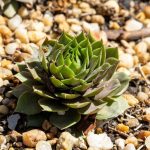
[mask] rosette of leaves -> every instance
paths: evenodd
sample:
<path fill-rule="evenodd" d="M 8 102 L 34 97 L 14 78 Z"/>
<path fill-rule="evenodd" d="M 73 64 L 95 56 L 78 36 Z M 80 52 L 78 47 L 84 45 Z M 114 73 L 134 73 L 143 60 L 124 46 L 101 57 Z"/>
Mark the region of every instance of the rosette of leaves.
<path fill-rule="evenodd" d="M 64 129 L 69 127 L 75 124 L 80 121 L 82 115 L 90 115 L 95 114 L 97 120 L 103 120 L 118 116 L 122 113 L 128 108 L 128 104 L 120 95 L 127 89 L 129 82 L 129 77 L 125 73 L 121 72 L 116 72 L 116 68 L 118 63 L 118 52 L 117 48 L 105 48 L 102 41 L 97 41 L 89 34 L 86 35 L 82 33 L 74 37 L 71 36 L 65 33 L 63 33 L 58 40 L 45 40 L 40 50 L 39 54 L 39 58 L 36 60 L 29 61 L 24 64 L 18 64 L 20 72 L 15 76 L 23 83 L 17 87 L 13 90 L 13 94 L 18 97 L 18 101 L 17 106 L 15 111 L 29 115 L 34 118 L 36 118 L 32 115 L 38 114 L 42 112 L 48 112 L 51 123 L 60 129 Z"/>

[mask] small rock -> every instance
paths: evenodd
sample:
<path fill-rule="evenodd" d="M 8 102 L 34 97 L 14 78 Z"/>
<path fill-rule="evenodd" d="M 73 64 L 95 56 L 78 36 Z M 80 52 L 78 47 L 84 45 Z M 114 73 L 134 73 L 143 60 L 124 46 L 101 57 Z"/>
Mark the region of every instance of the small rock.
<path fill-rule="evenodd" d="M 142 102 L 146 101 L 147 99 L 148 101 L 148 95 L 146 93 L 142 92 L 138 92 L 137 97 L 138 100 Z"/>
<path fill-rule="evenodd" d="M 107 150 L 112 149 L 113 145 L 112 141 L 111 140 L 107 135 L 106 133 L 98 134 L 94 134 L 93 132 L 89 132 L 87 136 L 87 142 L 89 146 L 89 147 L 100 148 L 98 149 L 103 149 Z"/>
<path fill-rule="evenodd" d="M 55 15 L 54 20 L 54 21 L 58 23 L 62 23 L 65 22 L 66 18 L 65 19 L 65 15 L 61 14 L 57 14 L 59 15 Z"/>
<path fill-rule="evenodd" d="M 129 120 L 128 118 L 127 125 L 132 128 L 132 127 L 136 127 L 140 124 L 139 123 L 138 119 L 134 118 L 130 118 Z"/>
<path fill-rule="evenodd" d="M 58 143 L 56 147 L 56 150 L 64 149 L 65 150 L 72 150 L 73 146 L 77 144 L 78 140 L 78 139 L 73 136 L 68 132 L 65 132 L 61 133 L 61 134 L 59 138 L 57 143 Z"/>
<path fill-rule="evenodd" d="M 147 38 L 143 38 L 143 40 L 147 45 L 149 50 L 150 48 L 150 37 L 145 37 Z"/>
<path fill-rule="evenodd" d="M 150 136 L 150 131 L 142 130 L 141 130 L 138 135 L 138 138 L 143 139 L 147 138 L 146 137 Z"/>
<path fill-rule="evenodd" d="M 129 132 L 129 127 L 123 124 L 118 124 L 116 128 L 118 130 L 122 132 L 127 133 Z"/>
<path fill-rule="evenodd" d="M 0 67 L 0 78 L 4 79 L 9 78 L 12 76 L 12 72 L 8 69 Z"/>
<path fill-rule="evenodd" d="M 44 24 L 41 22 L 37 21 L 33 21 L 31 24 L 31 30 L 39 31 L 43 31 L 44 29 Z"/>
<path fill-rule="evenodd" d="M 91 21 L 97 23 L 101 25 L 105 23 L 105 20 L 103 16 L 101 15 L 94 15 L 91 17 Z"/>
<path fill-rule="evenodd" d="M 12 115 L 7 118 L 8 126 L 9 129 L 14 130 L 16 128 L 19 118 L 20 120 L 20 115 L 18 114 L 14 114 Z"/>
<path fill-rule="evenodd" d="M 29 14 L 29 12 L 26 7 L 22 6 L 21 6 L 18 11 L 18 14 L 23 18 L 27 17 Z"/>
<path fill-rule="evenodd" d="M 23 144 L 29 147 L 35 147 L 38 142 L 39 141 L 43 140 L 44 142 L 46 139 L 46 135 L 43 131 L 36 129 L 34 129 L 23 133 L 22 136 L 23 134 Z"/>
<path fill-rule="evenodd" d="M 148 64 L 147 64 L 143 66 L 141 67 L 143 68 L 141 68 L 145 75 L 149 75 L 150 73 L 150 63 Z"/>
<path fill-rule="evenodd" d="M 55 136 L 57 134 L 58 130 L 54 125 L 52 128 L 51 126 L 50 132 L 54 134 Z"/>
<path fill-rule="evenodd" d="M 10 135 L 10 139 L 13 143 L 14 142 L 22 141 L 22 135 L 16 131 L 14 130 L 13 130 Z"/>
<path fill-rule="evenodd" d="M 136 150 L 134 145 L 132 144 L 127 144 L 124 150 Z"/>
<path fill-rule="evenodd" d="M 58 140 L 58 138 L 54 138 L 48 141 L 52 146 L 56 144 Z"/>
<path fill-rule="evenodd" d="M 12 43 L 8 44 L 5 48 L 5 52 L 10 55 L 13 55 L 18 47 L 19 47 L 18 43 Z"/>
<path fill-rule="evenodd" d="M 68 32 L 70 29 L 70 27 L 68 23 L 67 22 L 63 22 L 59 24 L 59 29 L 62 31 Z"/>
<path fill-rule="evenodd" d="M 82 31 L 82 30 L 81 26 L 76 24 L 72 24 L 71 26 L 71 30 L 74 32 L 78 33 Z"/>
<path fill-rule="evenodd" d="M 0 25 L 5 25 L 6 23 L 6 19 L 2 16 L 0 14 Z"/>
<path fill-rule="evenodd" d="M 86 32 L 90 32 L 88 31 L 95 32 L 99 32 L 100 30 L 98 23 L 88 23 L 84 21 L 83 20 L 82 25 L 83 27 Z"/>
<path fill-rule="evenodd" d="M 121 53 L 119 58 L 120 60 L 119 67 L 132 68 L 134 64 L 134 61 L 132 55 L 127 53 Z"/>
<path fill-rule="evenodd" d="M 45 26 L 52 26 L 53 24 L 53 17 L 51 13 L 45 13 L 42 20 Z"/>
<path fill-rule="evenodd" d="M 9 111 L 8 107 L 4 105 L 0 105 L 0 114 L 6 115 L 10 112 Z"/>
<path fill-rule="evenodd" d="M 7 141 L 5 136 L 1 135 L 0 136 L 0 148 L 1 150 L 6 149 L 8 149 L 6 147 L 6 143 Z"/>
<path fill-rule="evenodd" d="M 39 141 L 36 145 L 36 150 L 52 150 L 50 143 L 45 141 Z"/>
<path fill-rule="evenodd" d="M 143 24 L 138 21 L 134 19 L 130 19 L 132 20 L 128 20 L 126 23 L 125 28 L 126 31 L 136 31 L 142 29 L 143 25 Z"/>
<path fill-rule="evenodd" d="M 52 126 L 48 120 L 44 120 L 43 124 L 42 122 L 42 127 L 45 131 L 49 130 Z"/>
<path fill-rule="evenodd" d="M 144 10 L 143 10 L 147 18 L 150 18 L 150 5 L 146 5 L 144 8 Z"/>
<path fill-rule="evenodd" d="M 145 140 L 145 145 L 147 149 L 150 149 L 150 136 L 148 136 Z"/>
<path fill-rule="evenodd" d="M 18 38 L 22 43 L 29 43 L 29 38 L 28 37 L 27 30 L 25 28 L 21 27 L 19 29 L 18 27 L 15 31 L 15 35 L 17 39 Z"/>
<path fill-rule="evenodd" d="M 142 53 L 140 52 L 145 53 L 146 53 L 148 48 L 147 44 L 145 43 L 147 42 L 143 42 L 143 41 L 139 43 L 134 47 L 136 53 Z"/>
<path fill-rule="evenodd" d="M 99 148 L 93 147 L 89 147 L 88 150 L 101 150 Z"/>
<path fill-rule="evenodd" d="M 130 144 L 130 143 L 134 145 L 136 147 L 138 145 L 138 141 L 137 138 L 133 136 L 129 136 L 125 141 L 126 144 Z"/>
<path fill-rule="evenodd" d="M 17 15 L 12 18 L 8 20 L 8 25 L 11 30 L 15 30 L 18 26 L 19 27 L 22 21 L 22 17 L 21 19 L 20 15 Z"/>
<path fill-rule="evenodd" d="M 147 114 L 150 114 L 150 106 L 149 108 L 145 108 L 143 111 Z"/>
<path fill-rule="evenodd" d="M 147 115 L 143 115 L 142 118 L 143 121 L 150 122 L 150 114 L 145 114 Z"/>
<path fill-rule="evenodd" d="M 115 144 L 118 146 L 119 150 L 124 150 L 125 144 L 125 140 L 120 138 L 116 140 L 115 139 Z"/>
<path fill-rule="evenodd" d="M 38 31 L 29 31 L 28 34 L 29 39 L 31 42 L 35 42 L 35 43 L 46 37 L 46 34 L 44 32 Z"/>
<path fill-rule="evenodd" d="M 8 27 L 4 25 L 0 25 L 0 34 L 2 34 L 2 36 L 7 37 L 11 37 L 12 36 L 12 32 Z"/>
<path fill-rule="evenodd" d="M 83 138 L 81 137 L 78 138 L 78 142 L 76 146 L 77 147 L 79 147 L 81 149 L 85 149 L 86 150 L 87 148 L 86 144 Z"/>
<path fill-rule="evenodd" d="M 125 100 L 127 100 L 127 101 L 130 106 L 134 106 L 140 102 L 132 95 L 130 94 L 123 94 L 123 98 L 124 96 Z"/>

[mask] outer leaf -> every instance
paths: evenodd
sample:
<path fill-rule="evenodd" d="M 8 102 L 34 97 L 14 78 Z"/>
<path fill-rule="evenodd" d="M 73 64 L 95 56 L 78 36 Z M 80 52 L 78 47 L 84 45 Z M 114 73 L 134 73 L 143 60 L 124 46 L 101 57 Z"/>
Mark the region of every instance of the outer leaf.
<path fill-rule="evenodd" d="M 69 109 L 69 108 L 64 105 L 61 104 L 55 101 L 51 101 L 48 99 L 40 99 L 39 101 L 39 105 L 42 107 L 43 111 L 53 112 L 66 111 Z"/>
<path fill-rule="evenodd" d="M 110 47 L 106 49 L 106 58 L 113 57 L 117 59 L 119 58 L 118 49 L 116 48 L 112 48 Z"/>
<path fill-rule="evenodd" d="M 74 99 L 80 96 L 80 94 L 75 94 L 61 93 L 56 93 L 55 96 L 61 98 L 70 100 L 68 99 Z"/>
<path fill-rule="evenodd" d="M 32 115 L 37 114 L 42 111 L 41 110 L 41 109 L 38 103 L 39 96 L 37 96 L 37 95 L 30 92 L 26 92 L 22 94 L 19 98 L 16 109 L 15 108 L 15 112 L 23 113 L 28 115 Z"/>
<path fill-rule="evenodd" d="M 96 119 L 100 120 L 104 120 L 114 117 L 116 117 L 121 114 L 129 107 L 127 102 L 121 97 L 119 97 L 115 98 L 115 101 L 111 102 L 110 102 L 105 106 L 101 109 L 99 110 L 96 116 Z"/>
<path fill-rule="evenodd" d="M 17 78 L 22 82 L 29 80 L 27 79 L 32 79 L 32 78 L 31 74 L 27 71 L 23 71 L 21 72 L 16 74 L 15 77 Z"/>
<path fill-rule="evenodd" d="M 75 110 L 70 110 L 66 112 L 65 115 L 58 115 L 57 113 L 53 113 L 50 117 L 50 122 L 55 126 L 61 130 L 68 128 L 72 126 L 78 122 L 79 122 L 80 118 L 81 120 L 81 115 Z"/>

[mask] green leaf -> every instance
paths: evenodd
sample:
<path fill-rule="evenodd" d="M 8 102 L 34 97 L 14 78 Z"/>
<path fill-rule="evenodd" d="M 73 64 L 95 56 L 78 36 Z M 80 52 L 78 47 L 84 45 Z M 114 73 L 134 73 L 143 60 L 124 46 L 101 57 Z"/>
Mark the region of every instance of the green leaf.
<path fill-rule="evenodd" d="M 55 96 L 61 98 L 71 100 L 69 99 L 74 99 L 80 96 L 80 94 L 75 94 L 61 93 L 55 93 Z"/>
<path fill-rule="evenodd" d="M 101 120 L 105 120 L 111 118 L 116 117 L 121 114 L 129 107 L 127 101 L 125 100 L 121 97 L 118 97 L 113 100 L 115 101 L 108 102 L 108 104 L 103 107 L 103 108 L 99 110 L 96 116 L 96 119 Z"/>
<path fill-rule="evenodd" d="M 39 96 L 36 95 L 36 94 L 29 92 L 24 92 L 19 98 L 17 104 L 17 108 L 16 106 L 15 112 L 23 113 L 28 115 L 32 115 L 37 114 L 41 112 L 41 109 L 38 103 Z"/>
<path fill-rule="evenodd" d="M 21 71 L 21 72 L 16 74 L 15 77 L 17 78 L 22 82 L 23 82 L 29 79 L 32 79 L 32 77 L 30 73 L 26 71 Z"/>
<path fill-rule="evenodd" d="M 63 81 L 63 84 L 74 86 L 82 84 L 86 83 L 85 82 L 84 80 L 75 78 L 74 76 L 73 78 L 61 80 L 62 83 Z"/>
<path fill-rule="evenodd" d="M 111 80 L 106 83 L 105 82 L 105 86 L 101 92 L 94 97 L 94 100 L 100 100 L 108 96 L 116 89 L 120 86 L 120 83 L 118 79 L 115 79 Z"/>
<path fill-rule="evenodd" d="M 58 102 L 49 100 L 50 99 L 40 99 L 39 101 L 39 105 L 42 107 L 43 111 L 52 112 L 67 111 L 69 108 L 62 104 Z"/>
<path fill-rule="evenodd" d="M 55 99 L 54 95 L 53 95 L 49 92 L 45 91 L 45 88 L 42 86 L 33 86 L 33 89 L 34 93 L 38 94 L 40 96 L 51 99 Z"/>
<path fill-rule="evenodd" d="M 110 47 L 106 49 L 106 58 L 115 57 L 113 58 L 119 59 L 118 48 L 112 48 Z"/>
<path fill-rule="evenodd" d="M 91 103 L 91 101 L 87 99 L 81 99 L 83 98 L 80 99 L 79 97 L 78 99 L 74 100 L 70 102 L 71 101 L 67 102 L 69 101 L 63 102 L 63 104 L 71 108 L 72 108 L 76 109 L 84 107 Z"/>
<path fill-rule="evenodd" d="M 92 86 L 92 83 L 88 83 L 86 84 L 80 85 L 73 88 L 71 89 L 74 91 L 81 92 L 85 91 Z"/>
<path fill-rule="evenodd" d="M 59 43 L 64 44 L 62 45 L 67 45 L 68 43 L 72 41 L 71 37 L 66 34 L 67 33 L 62 33 L 62 34 L 59 39 Z"/>
<path fill-rule="evenodd" d="M 55 126 L 61 130 L 63 130 L 72 126 L 78 122 L 80 121 L 81 117 L 81 115 L 75 110 L 70 110 L 66 112 L 65 111 L 65 115 L 58 115 L 57 113 L 53 113 L 50 117 L 50 122 Z"/>
<path fill-rule="evenodd" d="M 20 84 L 20 85 L 14 88 L 12 92 L 12 94 L 18 98 L 22 95 L 22 93 L 26 92 L 26 91 L 30 92 L 28 91 L 32 91 L 32 88 L 23 84 Z"/>

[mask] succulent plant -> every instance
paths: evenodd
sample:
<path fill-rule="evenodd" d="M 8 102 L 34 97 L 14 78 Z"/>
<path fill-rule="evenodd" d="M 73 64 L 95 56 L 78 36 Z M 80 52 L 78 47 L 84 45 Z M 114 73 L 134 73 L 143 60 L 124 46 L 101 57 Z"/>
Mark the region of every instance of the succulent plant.
<path fill-rule="evenodd" d="M 74 37 L 71 36 L 64 32 L 57 41 L 53 40 L 48 40 L 46 39 L 39 51 L 39 58 L 35 60 L 30 60 L 23 64 L 18 65 L 20 72 L 15 75 L 22 83 L 17 87 L 13 90 L 13 94 L 18 98 L 18 102 L 15 111 L 29 115 L 33 115 L 38 114 L 41 112 L 48 112 L 51 123 L 60 129 L 64 129 L 69 127 L 75 124 L 80 121 L 82 115 L 90 115 L 95 114 L 97 120 L 103 120 L 118 116 L 122 113 L 128 108 L 128 104 L 121 96 L 123 92 L 127 89 L 129 82 L 129 77 L 125 73 L 121 72 L 116 72 L 116 68 L 118 63 L 118 52 L 117 48 L 105 48 L 102 41 L 97 41 L 89 34 L 86 35 L 82 33 Z"/>

